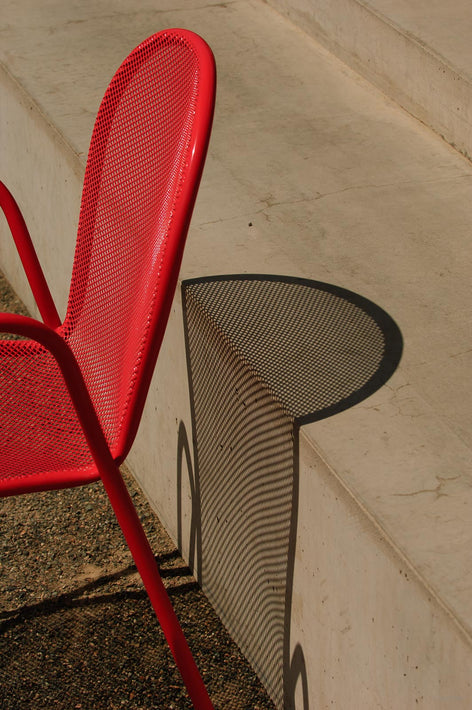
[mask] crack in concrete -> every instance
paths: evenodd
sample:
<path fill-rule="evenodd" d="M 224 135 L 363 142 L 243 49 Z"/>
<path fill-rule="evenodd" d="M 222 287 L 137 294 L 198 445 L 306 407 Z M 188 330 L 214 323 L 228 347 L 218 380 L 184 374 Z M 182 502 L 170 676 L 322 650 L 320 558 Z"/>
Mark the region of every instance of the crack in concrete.
<path fill-rule="evenodd" d="M 472 175 L 468 174 L 462 174 L 449 178 L 439 178 L 427 180 L 418 180 L 398 181 L 376 184 L 375 183 L 371 184 L 353 185 L 330 192 L 324 193 L 317 193 L 316 197 L 310 198 L 314 201 L 327 197 L 355 190 L 374 189 L 379 189 L 387 187 L 396 187 L 412 185 L 418 185 L 432 184 L 444 182 L 447 182 L 461 178 L 472 178 Z"/>
<path fill-rule="evenodd" d="M 65 21 L 64 25 L 74 25 L 110 19 L 119 16 L 126 18 L 136 16 L 143 16 L 145 13 L 154 15 L 165 14 L 180 12 L 188 12 L 189 7 L 171 7 L 163 9 L 149 8 L 148 10 L 132 11 L 124 11 L 114 10 L 112 14 L 106 13 L 99 15 L 94 15 L 86 18 L 72 19 Z M 221 8 L 226 9 L 230 6 L 240 1 L 238 0 L 226 0 L 222 2 L 207 3 L 200 6 L 192 7 L 192 11 L 197 11 L 207 9 Z M 56 27 L 49 28 L 54 31 Z"/>
<path fill-rule="evenodd" d="M 472 352 L 472 348 L 469 348 L 465 350 L 455 354 L 451 355 L 450 356 L 451 359 L 456 358 L 461 356 L 466 355 Z"/>
<path fill-rule="evenodd" d="M 396 493 L 392 495 L 399 497 L 411 497 L 419 495 L 426 493 L 435 493 L 437 501 L 440 497 L 447 497 L 449 493 L 443 492 L 442 488 L 449 482 L 461 478 L 461 475 L 451 477 L 445 477 L 435 476 L 438 482 L 437 486 L 433 488 L 423 489 L 406 493 Z"/>

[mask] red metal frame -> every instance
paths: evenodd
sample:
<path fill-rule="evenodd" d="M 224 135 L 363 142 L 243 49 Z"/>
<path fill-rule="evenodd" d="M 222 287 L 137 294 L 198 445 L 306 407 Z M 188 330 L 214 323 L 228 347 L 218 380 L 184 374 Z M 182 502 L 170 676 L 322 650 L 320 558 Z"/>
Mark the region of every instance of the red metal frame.
<path fill-rule="evenodd" d="M 179 194 L 179 209 L 174 216 L 166 250 L 166 268 L 160 276 L 159 300 L 153 312 L 149 338 L 146 342 L 139 385 L 134 388 L 120 444 L 112 455 L 77 359 L 65 338 L 62 326 L 20 210 L 8 189 L 0 182 L 0 205 L 4 211 L 44 323 L 29 317 L 12 314 L 0 314 L 0 331 L 23 336 L 40 345 L 51 354 L 59 367 L 92 456 L 95 465 L 75 470 L 43 472 L 33 477 L 22 476 L 0 481 L 0 496 L 81 485 L 101 478 L 176 662 L 196 710 L 212 710 L 212 705 L 161 579 L 156 561 L 118 468 L 130 448 L 137 429 L 170 310 L 177 281 L 185 240 L 206 154 L 213 115 L 215 84 L 215 69 L 213 56 L 205 41 L 187 30 L 169 30 L 152 37 L 133 51 L 138 52 L 144 45 L 161 40 L 168 33 L 185 41 L 199 57 L 199 113 L 192 133 L 186 177 Z M 126 67 L 127 58 L 119 71 Z"/>
<path fill-rule="evenodd" d="M 58 327 L 61 322 L 50 292 L 25 222 L 20 210 L 11 193 L 4 184 L 0 181 L 0 204 L 6 217 L 26 274 L 41 315 L 45 323 L 54 328 Z"/>

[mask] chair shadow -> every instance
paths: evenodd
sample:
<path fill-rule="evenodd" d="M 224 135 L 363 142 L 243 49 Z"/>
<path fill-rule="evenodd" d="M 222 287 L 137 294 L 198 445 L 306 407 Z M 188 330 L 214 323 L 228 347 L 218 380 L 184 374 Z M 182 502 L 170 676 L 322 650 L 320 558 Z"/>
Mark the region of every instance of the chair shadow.
<path fill-rule="evenodd" d="M 19 587 L 8 607 L 0 612 L 0 706 L 14 710 L 30 707 L 40 710 L 47 708 L 92 708 L 102 710 L 123 707 L 133 710 L 170 707 L 189 710 L 193 707 L 135 567 L 132 563 L 110 573 L 98 572 L 98 576 L 84 582 L 72 576 L 66 576 L 67 592 L 55 594 L 56 585 L 45 579 L 49 595 L 36 601 L 46 588 L 34 584 L 27 593 L 28 603 L 21 603 L 22 591 Z M 224 628 L 175 548 L 156 555 L 161 574 L 199 666 L 204 669 L 215 709 L 227 707 L 233 693 L 249 707 L 253 701 L 259 708 L 274 708 L 254 673 Z M 59 577 L 61 570 L 60 565 L 55 571 Z M 83 570 L 83 563 L 75 569 Z"/>
<path fill-rule="evenodd" d="M 104 574 L 97 578 L 78 586 L 72 591 L 50 597 L 33 604 L 26 604 L 4 611 L 0 611 L 0 634 L 16 626 L 23 624 L 26 619 L 33 619 L 39 617 L 46 617 L 62 611 L 66 607 L 70 609 L 74 608 L 91 607 L 128 600 L 147 600 L 147 593 L 145 588 L 133 590 L 129 589 L 97 595 L 96 592 L 100 589 L 116 582 L 122 581 L 127 577 L 138 574 L 136 566 L 132 564 L 112 574 Z M 190 567 L 186 566 L 173 567 L 169 569 L 161 568 L 161 564 L 180 558 L 179 552 L 176 550 L 165 554 L 155 556 L 156 561 L 159 565 L 161 578 L 165 579 L 192 576 Z M 195 581 L 178 584 L 167 589 L 170 597 L 181 595 L 191 590 L 198 590 L 200 585 Z"/>
<path fill-rule="evenodd" d="M 190 710 L 192 706 L 170 654 L 159 624 L 150 605 L 147 594 L 140 581 L 135 566 L 131 564 L 111 574 L 107 574 L 73 587 L 70 580 L 68 591 L 29 603 L 16 603 L 0 613 L 1 662 L 0 667 L 0 705 L 11 710 L 23 708 L 95 708 L 99 710 L 121 707 L 132 709 L 166 707 L 170 704 Z M 176 560 L 178 566 L 162 572 L 164 578 L 182 576 L 183 580 L 172 580 L 168 593 L 180 614 L 185 614 L 189 600 L 202 606 L 205 614 L 205 606 L 194 601 L 201 597 L 196 581 L 186 580 L 189 569 L 178 564 L 178 554 L 176 550 L 173 554 L 156 557 L 159 563 Z"/>
<path fill-rule="evenodd" d="M 299 428 L 352 407 L 379 389 L 395 371 L 402 354 L 402 336 L 396 324 L 381 308 L 361 296 L 332 285 L 285 277 L 253 275 L 233 275 L 189 280 L 182 283 L 185 337 L 193 435 L 191 447 L 184 423 L 180 422 L 177 451 L 178 549 L 183 545 L 182 490 L 185 463 L 191 497 L 191 517 L 189 531 L 189 564 L 214 607 L 272 695 L 277 706 L 293 710 L 299 684 L 304 710 L 309 710 L 308 677 L 302 645 L 296 644 L 291 654 L 291 621 L 300 475 Z"/>

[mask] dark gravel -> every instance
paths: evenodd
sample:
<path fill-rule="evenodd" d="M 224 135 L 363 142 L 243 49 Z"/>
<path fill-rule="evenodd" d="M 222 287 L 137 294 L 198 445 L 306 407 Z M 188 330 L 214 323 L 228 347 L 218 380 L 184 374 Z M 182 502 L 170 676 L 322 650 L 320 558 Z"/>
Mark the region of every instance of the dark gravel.
<path fill-rule="evenodd" d="M 192 707 L 101 484 L 94 484 L 75 489 L 48 492 L 0 500 L 0 710 L 80 709 L 181 710 Z M 274 706 L 247 662 L 230 638 L 160 523 L 130 475 L 125 473 L 125 477 L 158 560 L 173 603 L 216 709 L 273 710 Z M 26 312 L 0 275 L 0 309 Z"/>

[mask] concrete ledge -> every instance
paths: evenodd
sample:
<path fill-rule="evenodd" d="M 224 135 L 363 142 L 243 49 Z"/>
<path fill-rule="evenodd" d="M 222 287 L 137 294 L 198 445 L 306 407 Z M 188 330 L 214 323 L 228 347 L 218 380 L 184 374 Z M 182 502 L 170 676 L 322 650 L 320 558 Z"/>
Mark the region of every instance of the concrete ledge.
<path fill-rule="evenodd" d="M 404 4 L 383 0 L 267 0 L 275 7 L 397 102 L 470 159 L 472 155 L 472 61 L 467 45 L 472 21 L 472 10 L 467 2 L 455 2 L 452 7 L 418 0 Z"/>
<path fill-rule="evenodd" d="M 302 433 L 300 444 L 300 460 L 301 464 L 299 526 L 294 584 L 292 649 L 299 643 L 308 662 L 310 697 L 315 707 L 408 709 L 421 708 L 439 710 L 447 706 L 465 710 L 470 704 L 471 683 L 469 670 L 472 659 L 470 637 L 431 590 L 392 539 L 346 486 L 346 480 L 324 463 Z M 297 688 L 297 708 L 303 708 L 301 689 Z M 312 521 L 316 521 L 317 535 L 312 533 Z M 307 628 L 305 618 L 311 618 L 314 624 Z"/>

